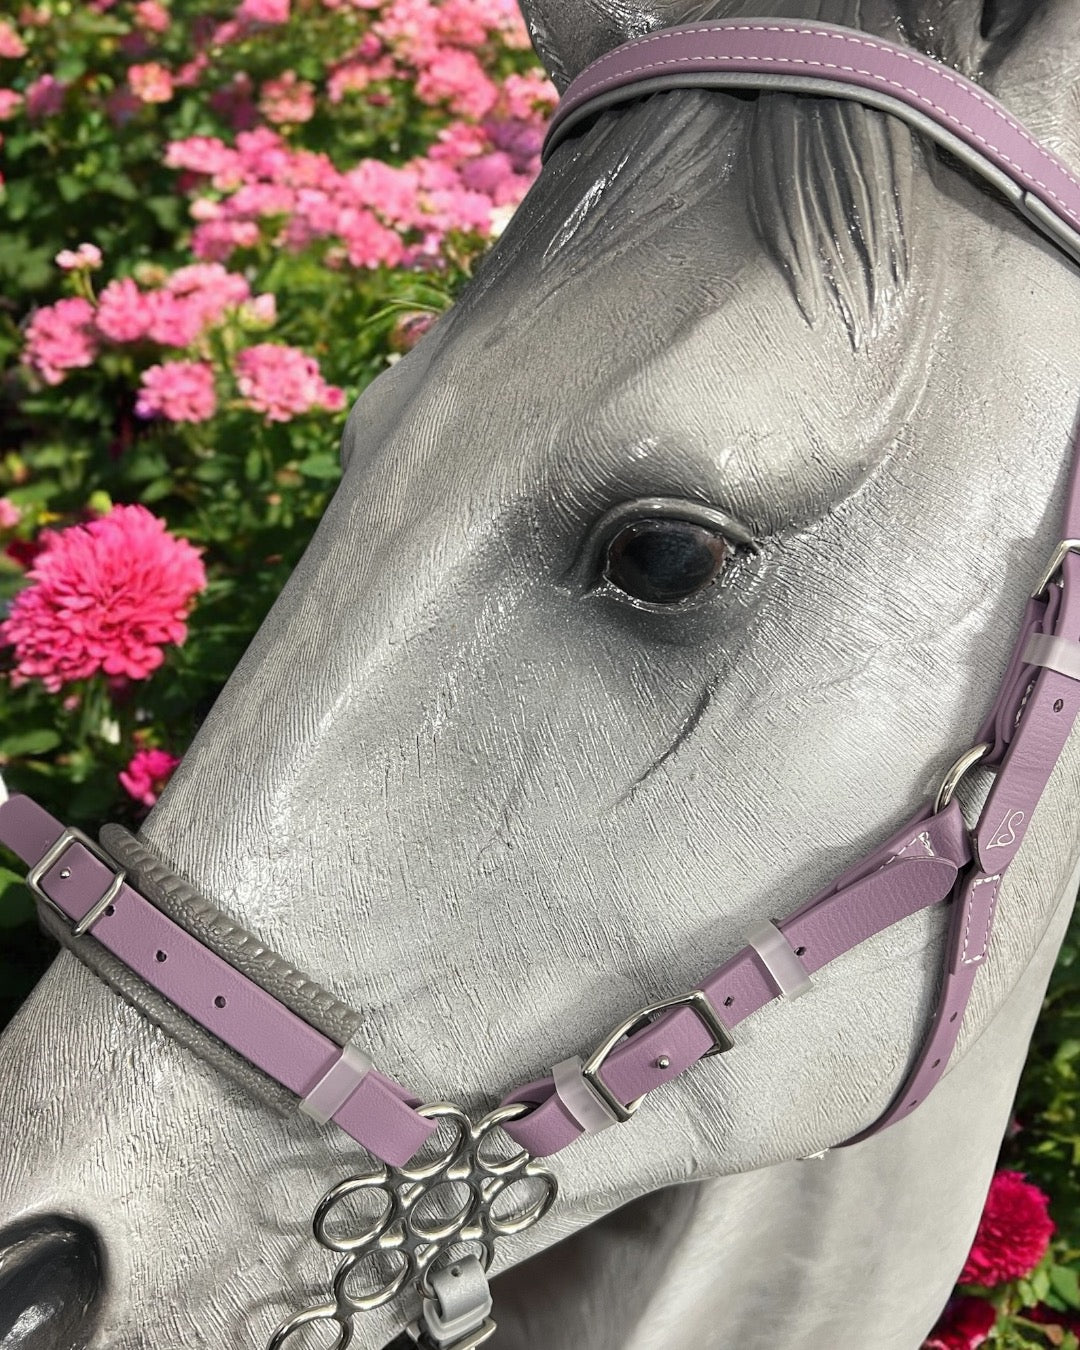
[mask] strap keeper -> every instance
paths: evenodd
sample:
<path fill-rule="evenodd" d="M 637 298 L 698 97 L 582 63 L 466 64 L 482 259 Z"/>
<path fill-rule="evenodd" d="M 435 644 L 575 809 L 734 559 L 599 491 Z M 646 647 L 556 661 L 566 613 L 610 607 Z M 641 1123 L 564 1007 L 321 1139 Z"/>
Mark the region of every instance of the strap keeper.
<path fill-rule="evenodd" d="M 558 1097 L 586 1134 L 593 1134 L 621 1122 L 609 1106 L 593 1088 L 582 1072 L 583 1062 L 580 1057 L 572 1057 L 553 1066 L 552 1075 Z"/>
<path fill-rule="evenodd" d="M 1042 667 L 1076 680 L 1080 680 L 1080 642 L 1047 634 L 1033 634 L 1026 645 L 1023 655 L 1024 662 L 1031 665 Z"/>
<path fill-rule="evenodd" d="M 747 934 L 747 942 L 757 954 L 781 996 L 790 1001 L 799 997 L 812 989 L 812 980 L 785 936 L 773 922 L 763 921 Z"/>
<path fill-rule="evenodd" d="M 339 1057 L 299 1102 L 297 1110 L 322 1124 L 329 1122 L 353 1094 L 374 1066 L 369 1056 L 355 1045 L 347 1044 Z"/>

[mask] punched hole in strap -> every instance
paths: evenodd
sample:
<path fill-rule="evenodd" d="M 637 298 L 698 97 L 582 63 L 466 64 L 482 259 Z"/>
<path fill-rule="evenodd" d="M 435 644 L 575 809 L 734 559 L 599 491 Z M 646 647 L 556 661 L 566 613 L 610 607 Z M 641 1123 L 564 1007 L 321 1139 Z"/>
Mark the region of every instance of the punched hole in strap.
<path fill-rule="evenodd" d="M 373 1060 L 357 1047 L 350 1044 L 344 1047 L 339 1057 L 325 1074 L 319 1079 L 299 1103 L 298 1110 L 322 1124 L 329 1122 L 353 1094 L 373 1067 Z"/>
<path fill-rule="evenodd" d="M 1033 634 L 1027 643 L 1022 658 L 1025 663 L 1046 668 L 1075 680 L 1080 680 L 1080 642 L 1046 634 Z"/>
<path fill-rule="evenodd" d="M 782 932 L 772 922 L 764 921 L 747 934 L 747 943 L 754 949 L 777 989 L 778 993 L 788 1000 L 796 999 L 812 989 L 812 981 L 801 961 Z"/>
<path fill-rule="evenodd" d="M 572 1057 L 553 1066 L 552 1075 L 558 1097 L 586 1134 L 593 1134 L 620 1122 L 613 1111 L 596 1093 L 583 1075 L 583 1060 L 579 1057 Z"/>

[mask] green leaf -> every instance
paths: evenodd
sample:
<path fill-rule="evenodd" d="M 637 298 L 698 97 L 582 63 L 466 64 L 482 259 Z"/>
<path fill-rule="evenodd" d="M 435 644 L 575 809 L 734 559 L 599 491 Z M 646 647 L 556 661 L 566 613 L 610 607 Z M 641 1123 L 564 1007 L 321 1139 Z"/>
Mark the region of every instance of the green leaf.
<path fill-rule="evenodd" d="M 340 464 L 336 457 L 323 452 L 314 454 L 296 464 L 297 471 L 306 477 L 321 480 L 339 479 L 341 472 Z"/>
<path fill-rule="evenodd" d="M 0 740 L 0 754 L 9 757 L 26 757 L 44 754 L 61 744 L 61 736 L 49 728 L 38 728 L 11 735 Z"/>
<path fill-rule="evenodd" d="M 1035 1297 L 1034 1302 L 1038 1303 L 1046 1298 L 1050 1290 L 1050 1274 L 1047 1266 L 1039 1266 L 1031 1276 L 1030 1283 Z"/>
<path fill-rule="evenodd" d="M 1070 1308 L 1080 1309 L 1080 1278 L 1076 1269 L 1070 1267 L 1054 1265 L 1050 1268 L 1049 1275 L 1050 1284 L 1055 1292 Z"/>
<path fill-rule="evenodd" d="M 26 885 L 25 877 L 0 866 L 0 929 L 16 927 L 33 919 L 35 908 L 33 897 Z"/>

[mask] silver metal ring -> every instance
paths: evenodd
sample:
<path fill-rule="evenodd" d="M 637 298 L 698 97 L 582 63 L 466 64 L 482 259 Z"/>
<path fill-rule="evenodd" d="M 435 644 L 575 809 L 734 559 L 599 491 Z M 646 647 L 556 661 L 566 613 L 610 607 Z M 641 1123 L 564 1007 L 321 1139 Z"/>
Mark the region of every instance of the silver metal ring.
<path fill-rule="evenodd" d="M 992 743 L 982 743 L 971 748 L 958 758 L 945 775 L 935 801 L 933 814 L 938 814 L 950 804 L 962 780 L 970 770 L 976 766 L 992 749 Z"/>

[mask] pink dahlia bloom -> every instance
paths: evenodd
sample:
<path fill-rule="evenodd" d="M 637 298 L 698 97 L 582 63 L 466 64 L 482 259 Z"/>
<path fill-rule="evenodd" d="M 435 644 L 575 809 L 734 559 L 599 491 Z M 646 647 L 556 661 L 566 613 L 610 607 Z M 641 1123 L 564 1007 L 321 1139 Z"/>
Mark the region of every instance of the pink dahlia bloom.
<path fill-rule="evenodd" d="M 960 1277 L 959 1283 L 992 1286 L 1030 1275 L 1047 1251 L 1055 1226 L 1048 1213 L 1049 1198 L 1037 1187 L 1026 1181 L 1024 1174 L 1014 1171 L 999 1171 L 993 1178 L 973 1245 Z"/>
<path fill-rule="evenodd" d="M 297 349 L 280 344 L 264 343 L 243 350 L 237 356 L 235 366 L 238 388 L 248 407 L 265 415 L 267 421 L 285 422 L 315 408 L 337 411 L 343 406 L 344 392 L 338 387 L 326 385 L 316 360 Z"/>
<path fill-rule="evenodd" d="M 959 1296 L 951 1300 L 934 1329 L 923 1345 L 922 1350 L 976 1350 L 986 1342 L 996 1322 L 996 1312 L 991 1304 L 982 1299 L 966 1296 Z"/>
<path fill-rule="evenodd" d="M 178 765 L 181 759 L 161 749 L 142 749 L 135 754 L 125 769 L 118 774 L 119 782 L 134 800 L 148 807 L 153 806 Z"/>
<path fill-rule="evenodd" d="M 5 88 L 0 90 L 0 121 L 10 120 L 23 104 L 23 96 L 15 90 Z"/>
<path fill-rule="evenodd" d="M 214 383 L 214 372 L 209 364 L 201 362 L 176 361 L 152 366 L 142 373 L 135 409 L 137 416 L 144 418 L 161 417 L 176 422 L 198 423 L 213 417 L 217 407 Z"/>
<path fill-rule="evenodd" d="M 36 311 L 27 325 L 22 359 L 38 373 L 47 384 L 54 385 L 61 383 L 69 369 L 89 367 L 96 358 L 98 347 L 93 328 L 94 309 L 88 300 L 79 297 L 64 299 Z"/>
<path fill-rule="evenodd" d="M 165 522 L 140 505 L 120 505 L 102 517 L 60 531 L 42 531 L 41 547 L 27 573 L 31 584 L 16 595 L 6 620 L 0 623 L 0 642 L 14 646 L 16 665 L 11 677 L 13 685 L 39 678 L 50 692 L 97 673 L 143 680 L 163 663 L 165 643 L 181 644 L 186 638 L 186 619 L 195 595 L 205 588 L 206 576 L 199 549 L 167 533 Z"/>

